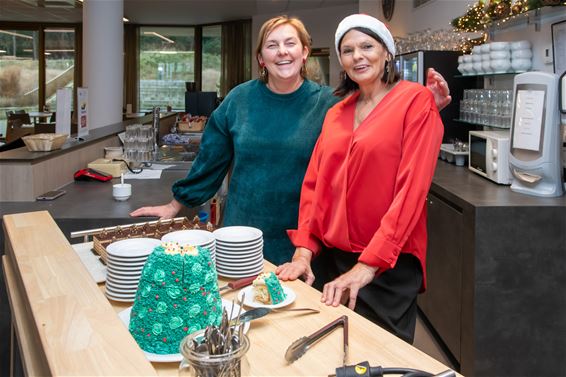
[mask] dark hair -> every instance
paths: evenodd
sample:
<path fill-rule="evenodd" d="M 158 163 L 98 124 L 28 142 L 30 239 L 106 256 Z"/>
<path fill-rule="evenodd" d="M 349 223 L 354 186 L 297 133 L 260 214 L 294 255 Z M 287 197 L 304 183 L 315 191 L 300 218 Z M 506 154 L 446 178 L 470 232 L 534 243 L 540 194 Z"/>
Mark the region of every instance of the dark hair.
<path fill-rule="evenodd" d="M 354 91 L 359 89 L 359 85 L 349 78 L 349 77 L 343 69 L 340 73 L 340 82 L 334 91 L 334 95 L 342 97 Z M 396 68 L 395 64 L 393 63 L 393 59 L 385 62 L 384 73 L 381 79 L 381 81 L 389 85 L 399 81 L 400 75 Z M 383 46 L 391 57 L 391 54 L 383 41 L 376 33 L 369 29 L 361 27 L 355 27 L 348 30 L 356 30 L 370 36 Z M 345 32 L 338 44 L 340 52 L 340 49 L 343 37 L 346 33 Z"/>

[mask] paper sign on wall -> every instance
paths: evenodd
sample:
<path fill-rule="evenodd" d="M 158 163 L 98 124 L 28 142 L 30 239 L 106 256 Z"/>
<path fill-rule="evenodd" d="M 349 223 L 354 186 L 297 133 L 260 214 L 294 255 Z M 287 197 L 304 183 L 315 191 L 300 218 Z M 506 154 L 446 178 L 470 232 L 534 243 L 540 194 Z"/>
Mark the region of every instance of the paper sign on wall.
<path fill-rule="evenodd" d="M 78 137 L 80 138 L 89 135 L 88 118 L 88 89 L 79 87 L 77 90 L 77 96 L 78 118 L 77 116 L 78 124 Z"/>
<path fill-rule="evenodd" d="M 60 133 L 70 135 L 71 133 L 71 112 L 72 92 L 71 88 L 62 88 L 57 90 L 56 96 L 57 104 L 56 131 L 56 133 Z"/>

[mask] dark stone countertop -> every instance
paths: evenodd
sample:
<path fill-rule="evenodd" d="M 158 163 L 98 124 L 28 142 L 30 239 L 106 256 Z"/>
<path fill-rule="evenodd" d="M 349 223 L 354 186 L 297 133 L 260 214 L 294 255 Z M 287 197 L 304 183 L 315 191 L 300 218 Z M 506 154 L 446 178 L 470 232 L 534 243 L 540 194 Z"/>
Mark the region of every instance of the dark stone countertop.
<path fill-rule="evenodd" d="M 439 160 L 435 172 L 431 189 L 432 192 L 436 192 L 448 198 L 454 202 L 462 206 L 485 207 L 566 207 L 566 196 L 550 198 L 539 197 L 522 194 L 512 191 L 508 185 L 499 185 L 479 175 L 472 172 L 466 167 L 461 167 Z"/>
<path fill-rule="evenodd" d="M 130 119 L 106 126 L 90 130 L 88 135 L 83 138 L 85 140 L 77 141 L 74 137 L 69 138 L 65 144 L 60 149 L 47 152 L 29 152 L 26 147 L 18 148 L 0 153 L 0 163 L 5 162 L 27 162 L 36 163 L 71 151 L 97 141 L 103 138 L 117 134 L 125 130 L 126 125 L 138 123 L 148 124 L 152 122 L 152 115 L 147 115 L 142 117 Z M 160 113 L 161 119 L 177 114 L 175 113 Z"/>

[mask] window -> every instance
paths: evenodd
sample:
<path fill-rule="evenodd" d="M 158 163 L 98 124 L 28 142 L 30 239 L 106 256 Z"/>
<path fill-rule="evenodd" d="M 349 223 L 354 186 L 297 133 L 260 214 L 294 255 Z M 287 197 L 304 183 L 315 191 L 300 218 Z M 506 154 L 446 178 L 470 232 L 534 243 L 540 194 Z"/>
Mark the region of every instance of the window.
<path fill-rule="evenodd" d="M 52 111 L 56 111 L 56 95 L 57 89 L 67 87 L 74 88 L 75 56 L 75 52 L 74 48 L 75 42 L 75 34 L 74 29 L 45 29 L 45 79 L 46 83 L 45 88 L 45 105 Z M 77 95 L 73 89 L 73 96 Z"/>
<path fill-rule="evenodd" d="M 139 35 L 139 82 L 138 93 L 139 109 L 143 111 L 151 110 L 154 105 L 165 109 L 168 105 L 176 109 L 184 109 L 185 87 L 185 81 L 195 81 L 195 47 L 194 27 L 141 27 Z"/>
<path fill-rule="evenodd" d="M 206 26 L 202 28 L 202 91 L 214 91 L 220 94 L 221 75 L 222 69 L 221 65 L 222 27 L 221 25 L 215 25 L 213 26 Z"/>
<path fill-rule="evenodd" d="M 6 134 L 6 111 L 24 110 L 29 111 L 38 109 L 39 99 L 38 89 L 39 77 L 39 53 L 40 55 L 38 32 L 33 30 L 10 30 L 0 29 L 0 133 L 5 136 Z"/>

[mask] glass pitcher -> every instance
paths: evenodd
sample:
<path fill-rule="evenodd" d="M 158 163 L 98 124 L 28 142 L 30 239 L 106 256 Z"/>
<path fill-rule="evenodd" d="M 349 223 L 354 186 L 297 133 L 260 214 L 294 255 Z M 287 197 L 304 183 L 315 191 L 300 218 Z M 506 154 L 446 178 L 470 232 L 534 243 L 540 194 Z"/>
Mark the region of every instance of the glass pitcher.
<path fill-rule="evenodd" d="M 194 341 L 200 345 L 205 330 L 200 330 L 184 338 L 180 345 L 180 352 L 183 358 L 179 368 L 179 375 L 190 377 L 239 377 L 249 375 L 249 365 L 245 357 L 250 345 L 248 337 L 244 334 L 242 334 L 239 347 L 228 353 L 216 355 L 209 355 L 207 352 L 203 353 L 196 351 L 192 346 Z"/>

